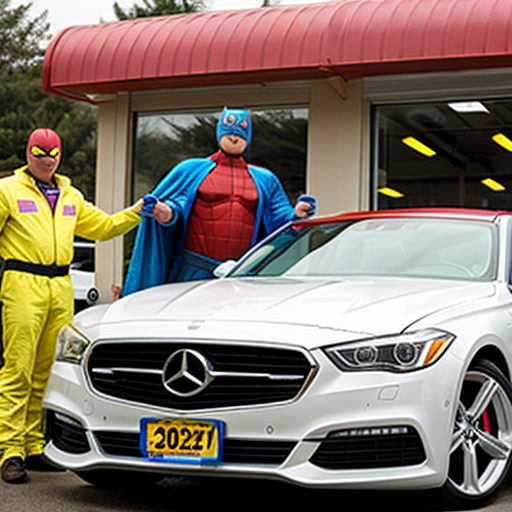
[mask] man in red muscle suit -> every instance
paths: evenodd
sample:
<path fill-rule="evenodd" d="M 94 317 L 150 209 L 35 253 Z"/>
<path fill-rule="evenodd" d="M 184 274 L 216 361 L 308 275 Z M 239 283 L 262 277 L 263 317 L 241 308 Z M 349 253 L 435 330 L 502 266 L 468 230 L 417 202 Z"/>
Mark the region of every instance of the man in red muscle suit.
<path fill-rule="evenodd" d="M 211 278 L 213 269 L 222 261 L 239 258 L 265 235 L 280 227 L 291 220 L 312 215 L 315 209 L 315 200 L 310 196 L 302 196 L 294 208 L 290 203 L 279 180 L 272 171 L 245 162 L 244 155 L 252 138 L 252 123 L 248 110 L 224 109 L 217 127 L 218 152 L 209 157 L 186 160 L 172 169 L 151 195 L 146 197 L 142 213 L 152 214 L 153 218 L 144 219 L 139 230 L 125 284 L 124 295 L 151 286 L 173 281 L 184 281 Z M 158 220 L 163 226 L 157 226 L 154 219 Z"/>

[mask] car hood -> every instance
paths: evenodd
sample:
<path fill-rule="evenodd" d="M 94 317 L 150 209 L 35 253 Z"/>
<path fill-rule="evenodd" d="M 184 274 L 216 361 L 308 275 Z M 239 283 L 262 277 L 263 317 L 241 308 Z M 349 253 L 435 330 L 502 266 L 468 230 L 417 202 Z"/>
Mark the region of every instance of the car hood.
<path fill-rule="evenodd" d="M 493 283 L 472 283 L 460 281 L 394 278 L 371 278 L 330 279 L 266 278 L 232 278 L 200 282 L 170 284 L 139 292 L 116 302 L 106 310 L 103 319 L 103 323 L 160 321 L 193 322 L 235 322 L 304 325 L 375 335 L 400 332 L 415 322 L 433 313 L 493 295 L 495 291 Z"/>

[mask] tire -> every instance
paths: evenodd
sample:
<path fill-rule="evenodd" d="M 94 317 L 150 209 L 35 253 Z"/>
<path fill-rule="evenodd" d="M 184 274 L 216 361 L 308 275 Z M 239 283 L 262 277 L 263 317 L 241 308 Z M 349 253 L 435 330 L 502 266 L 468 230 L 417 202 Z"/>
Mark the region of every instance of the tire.
<path fill-rule="evenodd" d="M 86 296 L 86 301 L 89 306 L 96 304 L 97 303 L 100 297 L 100 293 L 99 291 L 96 287 L 92 287 L 87 291 Z"/>
<path fill-rule="evenodd" d="M 80 471 L 75 472 L 80 478 L 86 482 L 102 489 L 115 490 L 132 488 L 133 489 L 139 489 L 157 484 L 164 478 L 164 475 L 152 473 L 118 470 L 99 469 L 94 470 Z"/>
<path fill-rule="evenodd" d="M 441 492 L 443 497 L 459 508 L 470 508 L 481 507 L 493 499 L 505 481 L 511 464 L 512 444 L 512 387 L 509 381 L 499 369 L 490 361 L 482 359 L 470 367 L 465 374 L 454 424 L 450 454 L 448 478 Z"/>

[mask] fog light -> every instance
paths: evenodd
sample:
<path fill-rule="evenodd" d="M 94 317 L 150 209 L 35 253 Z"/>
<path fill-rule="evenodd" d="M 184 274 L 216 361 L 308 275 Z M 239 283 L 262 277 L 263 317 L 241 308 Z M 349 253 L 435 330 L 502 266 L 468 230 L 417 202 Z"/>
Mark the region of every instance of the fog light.
<path fill-rule="evenodd" d="M 77 427 L 83 428 L 80 422 L 68 416 L 58 412 L 54 412 L 54 415 L 55 419 L 63 423 Z"/>
<path fill-rule="evenodd" d="M 404 435 L 409 433 L 409 427 L 405 426 L 391 426 L 387 427 L 375 427 L 355 429 L 347 429 L 338 431 L 330 432 L 327 437 L 330 438 L 365 437 L 374 436 L 383 436 L 400 435 Z"/>

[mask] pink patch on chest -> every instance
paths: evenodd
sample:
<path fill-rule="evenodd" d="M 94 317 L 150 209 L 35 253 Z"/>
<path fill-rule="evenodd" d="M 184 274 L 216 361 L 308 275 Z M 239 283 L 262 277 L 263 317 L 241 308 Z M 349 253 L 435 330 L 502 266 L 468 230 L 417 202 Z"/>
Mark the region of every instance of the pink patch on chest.
<path fill-rule="evenodd" d="M 18 199 L 17 202 L 19 213 L 37 213 L 38 209 L 36 204 L 34 200 L 30 200 Z"/>
<path fill-rule="evenodd" d="M 74 205 L 64 205 L 62 214 L 64 215 L 62 216 L 76 216 L 76 206 Z"/>

